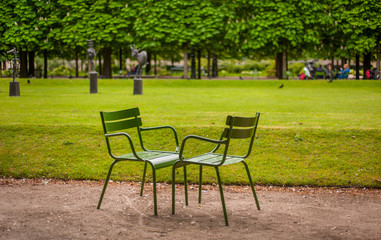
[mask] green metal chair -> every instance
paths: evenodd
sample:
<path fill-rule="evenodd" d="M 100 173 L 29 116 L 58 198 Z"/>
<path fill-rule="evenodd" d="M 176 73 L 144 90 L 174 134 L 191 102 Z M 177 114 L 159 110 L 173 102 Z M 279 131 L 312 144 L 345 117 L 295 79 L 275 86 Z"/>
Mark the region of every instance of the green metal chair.
<path fill-rule="evenodd" d="M 175 163 L 172 173 L 172 214 L 175 214 L 175 168 L 184 167 L 185 193 L 185 202 L 188 206 L 188 197 L 186 179 L 186 165 L 192 164 L 199 165 L 199 203 L 201 203 L 202 175 L 203 166 L 216 168 L 215 169 L 217 176 L 225 221 L 226 226 L 228 226 L 228 220 L 222 186 L 219 171 L 219 167 L 237 163 L 242 163 L 245 167 L 256 204 L 258 210 L 260 210 L 260 206 L 257 197 L 249 170 L 248 166 L 245 160 L 251 153 L 252 148 L 260 115 L 258 112 L 255 117 L 251 117 L 247 118 L 243 117 L 228 116 L 226 122 L 227 128 L 225 128 L 219 140 L 215 140 L 198 136 L 192 135 L 185 137 L 181 145 L 179 156 L 182 156 L 179 161 Z M 216 147 L 210 152 L 195 157 L 185 158 L 183 156 L 184 149 L 187 141 L 193 139 L 216 144 Z M 250 139 L 250 141 L 247 154 L 243 156 L 228 155 L 229 145 L 232 139 Z M 225 145 L 222 154 L 215 153 L 221 145 Z"/>
<path fill-rule="evenodd" d="M 176 130 L 170 126 L 163 126 L 142 128 L 142 122 L 140 116 L 139 108 L 132 108 L 124 110 L 111 112 L 100 112 L 103 127 L 107 146 L 109 154 L 114 160 L 110 166 L 98 204 L 97 209 L 99 209 L 101 205 L 106 189 L 113 167 L 117 163 L 121 161 L 137 161 L 144 162 L 144 168 L 140 196 L 142 196 L 144 187 L 146 171 L 148 163 L 152 168 L 153 178 L 154 215 L 157 215 L 157 205 L 156 182 L 156 170 L 167 167 L 172 167 L 179 159 L 178 147 L 179 143 Z M 175 151 L 169 151 L 149 150 L 144 147 L 142 135 L 142 131 L 147 131 L 160 129 L 164 129 L 166 128 L 172 130 L 174 135 L 174 139 L 176 143 L 176 147 Z M 126 137 L 130 146 L 131 152 L 117 156 L 113 154 L 109 138 L 116 137 L 121 137 L 119 136 Z M 136 127 L 141 147 L 144 150 L 140 152 L 136 152 L 133 142 L 129 134 L 123 131 Z"/>
<path fill-rule="evenodd" d="M 324 71 L 316 71 L 315 74 L 315 78 L 318 79 L 325 79 L 326 77 L 326 75 Z"/>

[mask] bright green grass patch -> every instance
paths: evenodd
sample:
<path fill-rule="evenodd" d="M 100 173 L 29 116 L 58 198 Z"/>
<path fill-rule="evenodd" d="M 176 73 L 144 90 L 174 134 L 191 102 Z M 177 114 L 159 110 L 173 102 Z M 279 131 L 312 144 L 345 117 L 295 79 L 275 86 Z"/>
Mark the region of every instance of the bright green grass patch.
<path fill-rule="evenodd" d="M 133 82 L 129 80 L 99 80 L 98 94 L 89 94 L 89 80 L 33 80 L 31 85 L 26 84 L 26 80 L 21 80 L 21 97 L 8 97 L 9 79 L 0 79 L 0 176 L 29 177 L 45 177 L 69 179 L 104 179 L 111 161 L 106 148 L 101 128 L 99 112 L 123 109 L 138 106 L 142 113 L 143 126 L 172 125 L 178 130 L 180 139 L 191 133 L 218 139 L 227 115 L 252 116 L 257 111 L 262 112 L 253 154 L 248 161 L 255 182 L 262 184 L 285 185 L 345 186 L 381 187 L 380 139 L 381 135 L 381 81 L 336 81 L 330 84 L 325 81 L 236 81 L 143 80 L 143 96 L 133 96 Z M 116 180 L 127 180 L 140 181 L 142 173 L 142 164 L 126 162 L 115 166 L 112 178 Z M 224 167 L 221 170 L 223 181 L 229 184 L 247 184 L 247 178 L 242 165 Z M 147 140 L 153 148 L 164 147 L 173 149 L 173 143 L 161 140 L 168 135 L 161 133 L 156 136 L 147 136 Z M 163 169 L 158 172 L 158 181 L 170 181 L 170 169 Z M 205 147 L 190 144 L 189 155 L 209 150 L 211 146 Z M 205 182 L 215 181 L 215 172 L 211 169 L 207 169 L 204 176 Z M 196 183 L 198 175 L 196 167 L 190 167 L 189 179 Z M 232 147 L 232 151 L 241 151 L 242 145 Z M 282 82 L 286 86 L 282 89 L 277 88 Z M 181 181 L 181 172 L 178 180 Z"/>

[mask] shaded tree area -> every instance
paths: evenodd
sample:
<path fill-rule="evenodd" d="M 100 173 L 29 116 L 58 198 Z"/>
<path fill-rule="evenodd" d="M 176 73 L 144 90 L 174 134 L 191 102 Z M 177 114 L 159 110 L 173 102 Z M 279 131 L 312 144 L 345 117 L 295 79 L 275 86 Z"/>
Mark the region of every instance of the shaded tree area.
<path fill-rule="evenodd" d="M 269 56 L 274 56 L 276 64 L 275 75 L 279 78 L 285 78 L 285 73 L 287 69 L 287 58 L 290 53 L 296 56 L 302 54 L 303 50 L 307 50 L 313 52 L 313 47 L 317 45 L 320 37 L 319 26 L 326 21 L 326 15 L 324 14 L 325 6 L 324 2 L 306 1 L 296 1 L 290 0 L 280 1 L 240 0 L 234 2 L 234 6 L 235 12 L 229 20 L 230 24 L 228 26 L 227 38 L 236 44 L 236 48 L 241 50 L 246 54 L 250 55 Z"/>
<path fill-rule="evenodd" d="M 57 25 L 58 21 L 54 21 L 54 15 L 57 10 L 54 2 L 45 2 L 36 0 L 24 1 L 7 1 L 1 0 L 0 9 L 2 16 L 1 21 L 2 21 L 1 25 L 5 26 L 1 34 L 0 39 L 1 43 L 0 48 L 3 52 L 13 47 L 16 47 L 20 53 L 20 77 L 27 77 L 34 74 L 34 66 L 33 61 L 36 54 L 42 55 L 45 50 L 57 51 L 57 48 L 54 43 L 55 39 L 51 37 L 50 33 Z M 30 63 L 28 66 L 28 55 Z"/>
<path fill-rule="evenodd" d="M 147 65 L 146 72 L 156 74 L 157 56 L 178 62 L 180 55 L 184 63 L 184 77 L 201 78 L 200 63 L 201 57 L 208 59 L 207 75 L 215 78 L 218 74 L 217 58 L 272 58 L 276 61 L 274 73 L 281 80 L 287 77 L 288 60 L 312 57 L 334 60 L 341 59 L 341 64 L 355 58 L 356 66 L 363 62 L 364 71 L 370 67 L 370 62 L 375 60 L 380 69 L 381 39 L 381 2 L 374 0 L 323 0 L 318 2 L 310 0 L 300 1 L 288 0 L 282 1 L 238 0 L 234 1 L 218 0 L 141 0 L 137 1 L 127 0 L 53 0 L 49 1 L 31 0 L 0 0 L 0 60 L 4 62 L 9 56 L 5 53 L 15 46 L 18 50 L 21 64 L 20 73 L 21 77 L 27 77 L 35 73 L 34 57 L 44 57 L 44 77 L 47 78 L 47 58 L 58 56 L 64 59 L 75 60 L 75 75 L 78 76 L 79 60 L 86 59 L 87 39 L 95 40 L 95 46 L 99 61 L 99 73 L 106 78 L 112 77 L 113 58 L 119 60 L 119 69 L 123 70 L 123 59 L 130 55 L 129 45 L 146 50 L 155 66 Z"/>
<path fill-rule="evenodd" d="M 188 76 L 188 57 L 195 58 L 195 51 L 199 51 L 206 49 L 213 51 L 224 50 L 220 46 L 223 39 L 223 34 L 227 7 L 223 2 L 215 1 L 192 0 L 188 1 L 177 0 L 171 1 L 163 0 L 159 1 L 145 0 L 137 2 L 133 5 L 138 11 L 138 17 L 134 23 L 134 30 L 136 34 L 136 40 L 140 45 L 149 51 L 159 55 L 163 51 L 169 51 L 174 52 L 183 51 L 184 69 L 184 76 Z M 195 61 L 192 61 L 193 74 L 191 74 L 191 78 L 196 78 L 195 71 Z"/>

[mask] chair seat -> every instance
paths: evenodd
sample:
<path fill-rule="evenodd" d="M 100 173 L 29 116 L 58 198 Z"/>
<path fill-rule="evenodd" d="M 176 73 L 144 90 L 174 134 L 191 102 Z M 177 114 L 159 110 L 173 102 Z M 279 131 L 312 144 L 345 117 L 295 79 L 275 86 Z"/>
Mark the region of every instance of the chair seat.
<path fill-rule="evenodd" d="M 179 161 L 179 154 L 174 152 L 151 151 L 141 151 L 143 152 L 138 152 L 136 153 L 142 160 L 150 162 L 155 168 L 155 169 L 159 169 L 171 166 L 173 166 L 175 162 Z M 124 154 L 117 157 L 118 159 L 139 160 L 131 153 L 127 154 Z"/>
<path fill-rule="evenodd" d="M 217 165 L 222 161 L 223 155 L 219 154 L 209 153 L 206 154 L 187 159 L 182 162 L 197 164 L 202 165 Z M 223 165 L 228 165 L 240 162 L 244 160 L 244 159 L 240 157 L 230 156 L 226 156 L 226 157 L 225 161 Z"/>

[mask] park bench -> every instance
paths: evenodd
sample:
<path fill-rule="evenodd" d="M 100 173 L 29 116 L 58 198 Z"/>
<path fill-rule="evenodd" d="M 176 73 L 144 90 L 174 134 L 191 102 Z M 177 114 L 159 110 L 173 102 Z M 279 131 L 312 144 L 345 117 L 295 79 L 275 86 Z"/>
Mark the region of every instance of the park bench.
<path fill-rule="evenodd" d="M 140 116 L 140 112 L 138 108 L 131 108 L 131 109 L 109 112 L 100 112 L 106 142 L 109 154 L 114 160 L 110 166 L 98 204 L 97 208 L 99 209 L 101 205 L 113 167 L 117 163 L 123 161 L 135 161 L 144 163 L 144 167 L 140 195 L 142 196 L 144 187 L 147 165 L 152 166 L 153 184 L 154 214 L 157 215 L 157 205 L 156 182 L 156 170 L 173 166 L 175 162 L 179 160 L 179 156 L 178 149 L 179 143 L 176 130 L 170 126 L 147 127 L 145 128 L 141 127 L 142 123 Z M 157 130 L 160 129 L 168 129 L 173 131 L 174 139 L 177 148 L 173 151 L 149 150 L 144 146 L 142 135 L 142 131 L 148 131 Z M 110 139 L 115 137 L 126 137 L 130 147 L 130 152 L 119 155 L 114 155 L 111 146 Z M 143 151 L 137 152 L 135 149 L 131 136 L 126 131 L 132 128 L 136 128 L 141 147 Z"/>
<path fill-rule="evenodd" d="M 199 198 L 198 196 L 199 203 L 201 203 L 202 183 L 202 175 L 203 167 L 214 167 L 216 172 L 224 215 L 226 225 L 228 226 L 228 220 L 222 186 L 219 171 L 219 167 L 237 163 L 242 163 L 246 170 L 250 184 L 258 210 L 260 210 L 260 206 L 256 194 L 248 166 L 245 159 L 250 155 L 256 132 L 260 113 L 257 113 L 255 117 L 246 118 L 242 117 L 228 116 L 226 122 L 227 128 L 224 129 L 219 140 L 216 140 L 198 136 L 192 135 L 185 137 L 181 145 L 179 156 L 182 156 L 178 162 L 177 161 L 173 167 L 172 174 L 172 214 L 175 214 L 175 169 L 179 167 L 184 167 L 185 195 L 185 204 L 188 205 L 188 196 L 186 178 L 186 166 L 192 164 L 199 166 Z M 215 148 L 210 152 L 197 156 L 186 158 L 183 157 L 184 150 L 187 141 L 192 140 L 216 144 Z M 244 156 L 228 155 L 229 146 L 232 139 L 236 145 L 239 141 L 239 147 L 245 138 L 249 148 Z M 222 144 L 225 147 L 221 149 L 223 153 L 216 153 Z"/>

